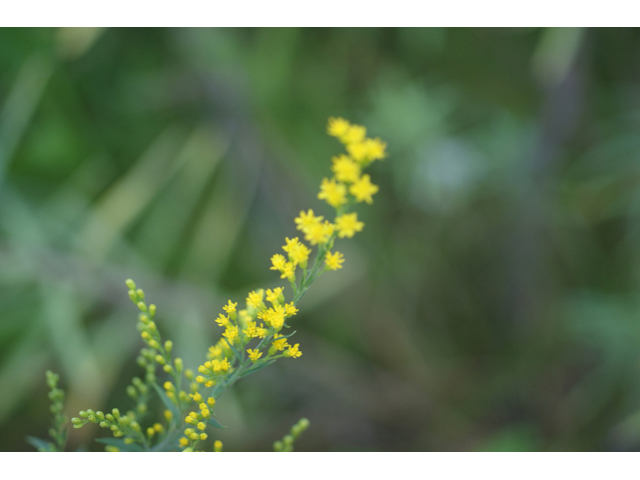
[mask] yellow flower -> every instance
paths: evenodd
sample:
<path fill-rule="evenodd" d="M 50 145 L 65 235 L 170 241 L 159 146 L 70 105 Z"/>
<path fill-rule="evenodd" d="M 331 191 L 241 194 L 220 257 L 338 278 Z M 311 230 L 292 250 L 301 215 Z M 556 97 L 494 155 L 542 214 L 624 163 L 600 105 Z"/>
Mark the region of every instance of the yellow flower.
<path fill-rule="evenodd" d="M 247 298 L 246 301 L 248 307 L 257 308 L 255 309 L 259 308 L 262 302 L 264 293 L 261 289 L 257 291 L 253 291 L 249 293 Z"/>
<path fill-rule="evenodd" d="M 324 178 L 320 187 L 321 191 L 318 195 L 318 199 L 324 199 L 330 205 L 335 208 L 336 208 L 346 203 L 347 188 L 344 184 L 336 182 L 336 180 L 332 178 L 331 180 Z"/>
<path fill-rule="evenodd" d="M 256 330 L 256 333 L 259 338 L 264 338 L 268 334 L 268 330 L 261 324 Z"/>
<path fill-rule="evenodd" d="M 280 278 L 283 279 L 285 278 L 290 279 L 294 277 L 295 273 L 295 265 L 291 262 L 286 262 L 282 270 L 282 274 Z"/>
<path fill-rule="evenodd" d="M 363 142 L 356 143 L 347 144 L 346 148 L 349 154 L 355 161 L 363 164 L 367 162 L 367 156 L 368 150 L 366 144 Z"/>
<path fill-rule="evenodd" d="M 285 315 L 286 317 L 290 317 L 297 314 L 298 310 L 294 305 L 293 302 L 288 303 L 290 304 L 285 304 L 284 307 L 285 311 Z"/>
<path fill-rule="evenodd" d="M 282 247 L 285 252 L 290 253 L 294 250 L 298 248 L 299 242 L 298 236 L 290 240 L 287 236 L 285 239 L 286 245 Z"/>
<path fill-rule="evenodd" d="M 379 138 L 373 139 L 366 139 L 364 142 L 367 152 L 367 158 L 370 160 L 383 160 L 386 156 L 386 146 L 388 145 Z"/>
<path fill-rule="evenodd" d="M 303 268 L 306 268 L 306 263 L 311 253 L 311 249 L 309 249 L 305 244 L 299 243 L 296 248 L 289 253 L 290 258 L 292 262 L 295 265 L 301 264 Z"/>
<path fill-rule="evenodd" d="M 351 125 L 344 135 L 342 135 L 340 139 L 343 143 L 347 145 L 361 142 L 365 139 L 366 133 L 366 129 L 364 126 L 356 125 Z"/>
<path fill-rule="evenodd" d="M 229 323 L 229 321 L 227 317 L 221 314 L 219 314 L 219 316 L 215 321 L 217 322 L 219 326 L 224 327 L 228 325 Z"/>
<path fill-rule="evenodd" d="M 350 214 L 344 214 L 336 218 L 335 223 L 339 238 L 343 238 L 347 237 L 350 238 L 354 236 L 356 232 L 362 231 L 365 223 L 358 221 L 357 217 L 357 213 L 352 213 Z"/>
<path fill-rule="evenodd" d="M 188 446 L 189 442 L 189 440 L 185 437 L 181 437 L 179 441 L 180 446 L 184 447 Z"/>
<path fill-rule="evenodd" d="M 280 330 L 284 324 L 285 312 L 285 308 L 279 305 L 274 308 L 270 308 L 264 311 L 259 313 L 259 318 L 263 319 L 268 325 L 270 325 L 277 330 Z"/>
<path fill-rule="evenodd" d="M 222 452 L 223 447 L 223 443 L 221 441 L 217 440 L 214 443 L 214 451 L 217 452 Z"/>
<path fill-rule="evenodd" d="M 325 222 L 314 226 L 307 231 L 305 235 L 305 239 L 313 245 L 320 244 L 328 242 L 330 238 L 334 231 L 335 226 L 326 220 Z"/>
<path fill-rule="evenodd" d="M 295 218 L 295 222 L 297 225 L 296 229 L 306 232 L 308 229 L 320 224 L 324 217 L 322 216 L 314 216 L 313 210 L 309 209 L 307 213 L 301 210 L 299 217 Z"/>
<path fill-rule="evenodd" d="M 236 311 L 237 301 L 236 303 L 232 303 L 230 299 L 228 302 L 228 305 L 224 306 L 223 309 L 227 314 L 235 313 Z"/>
<path fill-rule="evenodd" d="M 271 259 L 272 265 L 271 270 L 277 270 L 281 271 L 284 267 L 286 260 L 284 256 L 280 254 L 274 254 Z"/>
<path fill-rule="evenodd" d="M 255 362 L 262 356 L 262 352 L 261 352 L 257 349 L 247 349 L 247 352 L 251 361 Z"/>
<path fill-rule="evenodd" d="M 222 347 L 219 345 L 216 345 L 209 347 L 207 358 L 211 359 L 221 356 L 223 352 Z"/>
<path fill-rule="evenodd" d="M 307 261 L 310 254 L 311 250 L 303 244 L 299 242 L 298 238 L 296 237 L 292 239 L 286 238 L 286 245 L 282 247 L 284 251 L 289 254 L 289 258 L 295 266 L 296 265 L 301 264 Z M 282 271 L 284 269 L 284 265 L 280 270 Z"/>
<path fill-rule="evenodd" d="M 238 327 L 230 325 L 227 325 L 227 327 L 223 335 L 231 343 L 235 342 L 234 341 L 238 336 Z"/>
<path fill-rule="evenodd" d="M 343 254 L 336 251 L 335 253 L 327 252 L 325 259 L 325 264 L 328 270 L 337 270 L 341 268 L 344 261 Z"/>
<path fill-rule="evenodd" d="M 297 358 L 301 356 L 302 354 L 303 353 L 299 351 L 299 344 L 295 344 L 294 346 L 290 346 L 284 353 L 285 356 L 288 356 L 292 358 Z"/>
<path fill-rule="evenodd" d="M 278 304 L 279 303 L 279 299 L 283 292 L 283 287 L 279 287 L 272 290 L 268 289 L 266 291 L 266 299 L 274 305 Z"/>
<path fill-rule="evenodd" d="M 287 343 L 287 339 L 283 337 L 280 338 L 272 342 L 273 347 L 277 350 L 282 352 L 285 348 L 289 347 L 289 344 Z"/>
<path fill-rule="evenodd" d="M 250 322 L 247 324 L 247 328 L 243 330 L 244 334 L 248 337 L 253 338 L 258 336 L 257 333 L 257 327 L 255 323 L 254 322 Z"/>
<path fill-rule="evenodd" d="M 356 199 L 359 202 L 365 201 L 370 204 L 373 202 L 372 195 L 378 192 L 379 187 L 371 183 L 369 175 L 363 175 L 357 182 L 350 186 L 350 192 Z"/>
<path fill-rule="evenodd" d="M 341 138 L 348 132 L 350 127 L 350 123 L 346 120 L 342 118 L 338 118 L 330 117 L 328 121 L 327 132 L 331 136 Z"/>
<path fill-rule="evenodd" d="M 337 180 L 341 182 L 350 183 L 357 181 L 360 175 L 360 166 L 346 155 L 341 155 L 338 157 L 332 157 L 333 164 L 332 169 Z"/>

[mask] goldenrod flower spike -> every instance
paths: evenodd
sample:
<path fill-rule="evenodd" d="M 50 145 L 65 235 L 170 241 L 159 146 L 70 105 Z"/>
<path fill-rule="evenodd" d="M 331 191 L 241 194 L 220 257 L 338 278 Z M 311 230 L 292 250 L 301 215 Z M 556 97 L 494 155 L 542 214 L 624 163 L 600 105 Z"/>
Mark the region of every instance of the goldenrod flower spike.
<path fill-rule="evenodd" d="M 288 280 L 292 288 L 290 298 L 282 286 L 255 290 L 247 294 L 244 309 L 230 299 L 215 319 L 215 323 L 224 329 L 219 340 L 207 350 L 205 361 L 197 367 L 198 375 L 184 367 L 182 359 L 173 357 L 174 344 L 169 340 L 163 340 L 156 322 L 156 305 L 147 303 L 144 291 L 130 279 L 126 281 L 129 297 L 138 310 L 138 329 L 144 345 L 137 359 L 138 365 L 144 369 L 144 379 L 135 377 L 125 391 L 136 406 L 122 415 L 117 408 L 106 414 L 88 409 L 71 420 L 76 429 L 88 423 L 95 423 L 111 432 L 114 437 L 123 439 L 112 450 L 163 450 L 180 449 L 186 452 L 196 451 L 200 442 L 207 441 L 209 427 L 222 427 L 214 417 L 216 400 L 239 379 L 255 372 L 281 358 L 301 358 L 300 343 L 289 343 L 292 334 L 287 332 L 298 312 L 297 304 L 316 279 L 325 272 L 343 269 L 344 255 L 333 248 L 338 239 L 351 238 L 365 227 L 352 208 L 360 202 L 372 203 L 379 187 L 371 183 L 370 176 L 363 172 L 372 162 L 386 158 L 386 144 L 378 138 L 367 138 L 365 126 L 352 124 L 343 118 L 329 118 L 326 132 L 344 144 L 345 151 L 332 158 L 331 170 L 335 176 L 322 179 L 317 197 L 333 208 L 333 215 L 316 215 L 313 210 L 301 211 L 295 222 L 296 229 L 301 231 L 300 237 L 286 237 L 282 252 L 272 255 L 270 269 L 278 272 L 280 278 Z M 282 440 L 274 444 L 275 451 L 292 451 L 294 441 L 310 423 L 302 418 Z M 149 396 L 156 393 L 164 404 L 164 423 L 146 422 Z M 56 376 L 47 374 L 52 388 L 52 399 L 61 402 L 59 390 L 55 389 Z M 213 443 L 213 451 L 222 452 L 222 443 L 218 440 Z M 165 378 L 159 380 L 156 373 L 158 365 L 165 374 Z M 62 406 L 55 406 L 57 413 Z"/>

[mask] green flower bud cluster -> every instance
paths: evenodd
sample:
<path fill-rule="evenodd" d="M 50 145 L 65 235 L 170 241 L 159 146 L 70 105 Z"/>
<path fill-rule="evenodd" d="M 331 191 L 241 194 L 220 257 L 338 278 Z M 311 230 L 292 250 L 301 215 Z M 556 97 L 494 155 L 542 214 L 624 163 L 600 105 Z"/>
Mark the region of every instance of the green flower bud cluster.
<path fill-rule="evenodd" d="M 289 434 L 285 435 L 282 440 L 274 441 L 273 447 L 275 452 L 291 452 L 294 450 L 293 446 L 296 439 L 309 427 L 310 423 L 307 418 L 301 418 L 297 423 L 293 425 L 291 429 Z"/>
<path fill-rule="evenodd" d="M 62 389 L 57 388 L 59 376 L 51 371 L 46 371 L 46 383 L 50 390 L 48 395 L 51 402 L 50 411 L 54 414 L 53 425 L 49 430 L 49 434 L 54 442 L 46 441 L 32 437 L 27 437 L 27 441 L 37 448 L 40 451 L 64 451 L 67 435 L 66 426 L 68 419 L 63 413 L 63 405 L 65 394 Z"/>
<path fill-rule="evenodd" d="M 133 411 L 129 411 L 126 415 L 121 415 L 119 409 L 114 408 L 111 413 L 104 414 L 102 411 L 95 412 L 91 409 L 79 412 L 80 418 L 75 417 L 70 420 L 75 428 L 81 428 L 89 422 L 97 424 L 102 428 L 110 429 L 115 438 L 124 437 L 125 444 L 130 444 L 136 442 L 146 444 L 146 439 Z"/>
<path fill-rule="evenodd" d="M 142 289 L 136 288 L 134 280 L 128 279 L 125 283 L 129 289 L 128 293 L 131 300 L 137 307 L 140 311 L 139 317 L 139 321 L 137 326 L 142 338 L 151 350 L 143 350 L 141 357 L 139 357 L 138 363 L 146 369 L 149 375 L 151 366 L 155 369 L 156 364 L 162 367 L 163 371 L 173 376 L 175 384 L 178 385 L 178 391 L 180 391 L 181 379 L 181 375 L 184 368 L 182 360 L 177 357 L 174 361 L 171 354 L 173 347 L 173 342 L 170 340 L 163 342 L 154 319 L 156 312 L 156 306 L 153 304 L 147 305 L 145 301 L 145 295 Z M 174 402 L 178 408 L 182 407 L 181 400 L 178 396 Z"/>

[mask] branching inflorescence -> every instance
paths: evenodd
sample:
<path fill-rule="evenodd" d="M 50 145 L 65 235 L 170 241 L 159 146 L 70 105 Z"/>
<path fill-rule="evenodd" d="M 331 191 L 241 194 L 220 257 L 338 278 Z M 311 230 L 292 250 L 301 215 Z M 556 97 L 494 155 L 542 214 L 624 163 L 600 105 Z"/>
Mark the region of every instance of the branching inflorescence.
<path fill-rule="evenodd" d="M 144 379 L 135 377 L 126 392 L 136 401 L 135 408 L 122 415 L 117 408 L 106 414 L 89 410 L 80 412 L 80 416 L 72 419 L 74 428 L 80 428 L 90 421 L 110 430 L 115 438 L 100 439 L 110 450 L 149 451 L 175 450 L 194 451 L 207 437 L 207 427 L 225 428 L 213 418 L 217 399 L 239 379 L 256 372 L 282 358 L 299 358 L 302 354 L 298 343 L 288 343 L 295 333 L 283 334 L 298 311 L 298 302 L 313 283 L 323 272 L 341 269 L 345 256 L 334 248 L 335 239 L 350 238 L 363 229 L 364 224 L 351 209 L 359 202 L 373 203 L 372 196 L 379 190 L 363 172 L 372 162 L 385 158 L 386 144 L 378 138 L 367 138 L 365 127 L 351 124 L 342 118 L 329 118 L 327 133 L 335 137 L 345 146 L 346 152 L 332 159 L 333 178 L 323 178 L 318 198 L 327 202 L 335 211 L 333 221 L 315 215 L 314 210 L 301 211 L 294 224 L 304 238 L 285 238 L 284 254 L 278 253 L 271 257 L 271 269 L 280 273 L 280 278 L 289 280 L 293 294 L 287 302 L 283 287 L 252 291 L 247 296 L 244 309 L 238 309 L 238 303 L 229 300 L 215 322 L 225 330 L 218 342 L 209 348 L 206 361 L 198 367 L 198 375 L 183 366 L 182 360 L 172 356 L 172 341 L 163 340 L 155 323 L 156 305 L 146 303 L 144 292 L 131 280 L 127 280 L 130 298 L 140 311 L 138 328 L 146 345 L 141 351 L 137 363 L 146 370 Z M 164 421 L 142 428 L 148 417 L 147 401 L 151 393 L 156 393 L 165 404 Z M 282 442 L 276 442 L 276 451 L 291 451 L 293 441 L 310 423 L 304 418 Z M 156 373 L 158 366 L 169 376 L 160 387 Z M 222 451 L 221 441 L 215 441 L 213 451 Z M 308 261 L 315 248 L 314 262 Z"/>

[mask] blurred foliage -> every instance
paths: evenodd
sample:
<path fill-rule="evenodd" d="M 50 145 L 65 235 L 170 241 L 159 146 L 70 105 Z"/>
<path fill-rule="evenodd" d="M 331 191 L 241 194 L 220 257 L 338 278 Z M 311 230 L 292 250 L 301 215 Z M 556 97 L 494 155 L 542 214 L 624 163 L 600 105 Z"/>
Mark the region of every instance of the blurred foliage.
<path fill-rule="evenodd" d="M 250 289 L 281 284 L 268 266 L 285 235 L 294 235 L 293 217 L 303 208 L 323 209 L 315 194 L 339 146 L 324 133 L 327 116 L 345 116 L 389 143 L 390 158 L 371 171 L 381 188 L 373 208 L 360 210 L 367 228 L 345 247 L 346 268 L 315 285 L 302 302 L 297 326 L 303 357 L 276 365 L 245 381 L 219 402 L 219 416 L 229 428 L 219 435 L 227 450 L 268 450 L 301 415 L 310 418 L 311 428 L 296 444 L 296 450 L 630 450 L 640 449 L 640 107 L 640 31 L 623 29 L 0 29 L 0 450 L 28 450 L 25 435 L 45 436 L 50 420 L 44 370 L 56 370 L 68 395 L 65 414 L 72 417 L 80 408 L 128 408 L 124 388 L 138 370 L 134 359 L 140 343 L 123 279 L 133 277 L 159 309 L 159 324 L 189 366 L 197 366 L 220 331 L 213 320 L 227 298 L 243 299 Z M 100 449 L 90 439 L 99 433 L 88 428 L 70 431 L 69 448 Z"/>

